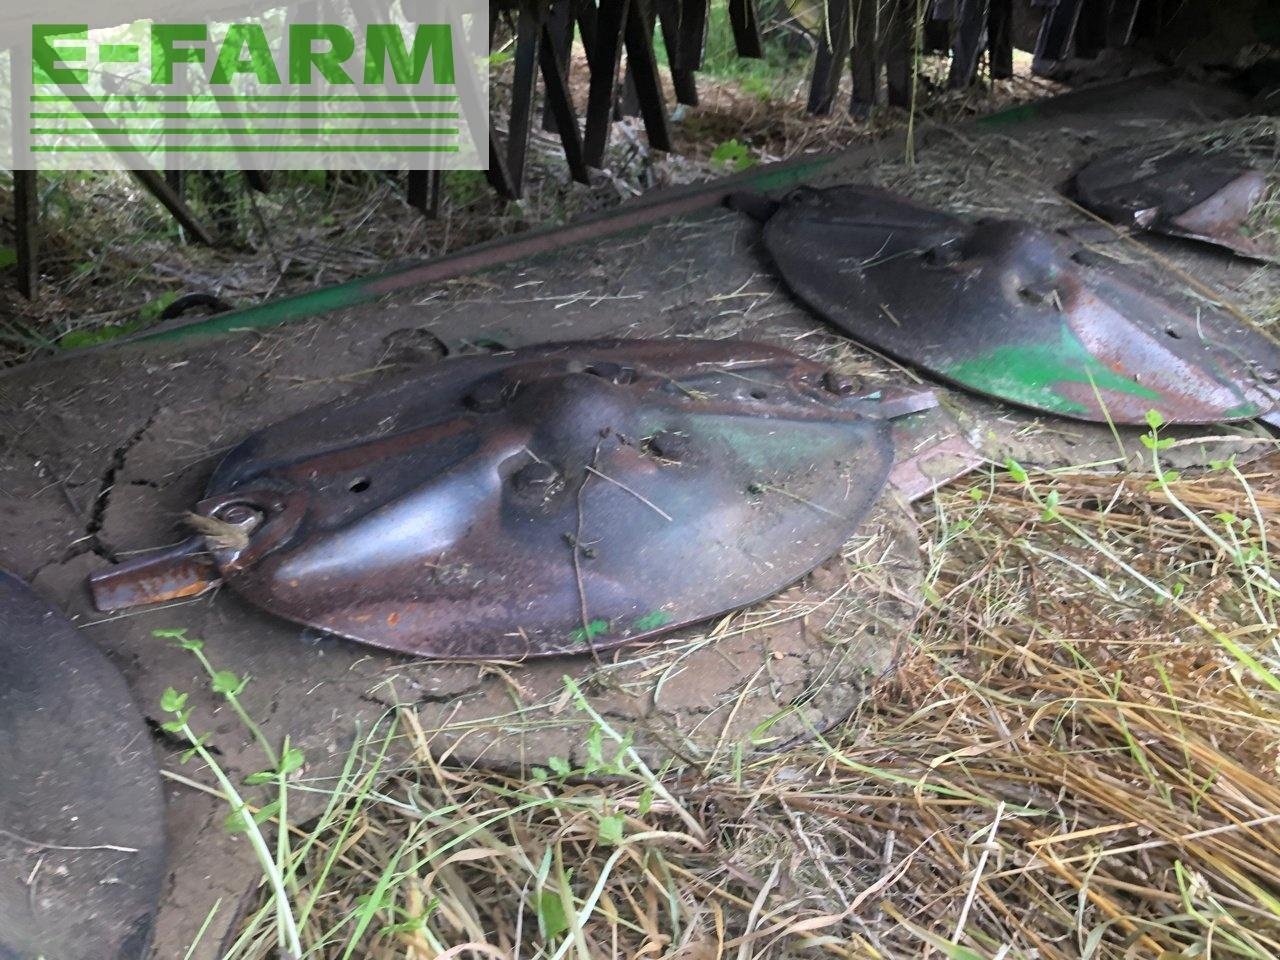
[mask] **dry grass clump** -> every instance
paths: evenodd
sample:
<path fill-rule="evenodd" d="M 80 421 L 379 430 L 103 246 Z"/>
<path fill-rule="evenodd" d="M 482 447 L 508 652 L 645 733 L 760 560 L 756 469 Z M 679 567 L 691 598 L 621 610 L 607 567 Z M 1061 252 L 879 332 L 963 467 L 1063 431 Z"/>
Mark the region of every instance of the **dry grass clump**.
<path fill-rule="evenodd" d="M 1028 476 L 1017 466 L 948 489 L 922 512 L 929 564 L 928 605 L 898 670 L 844 723 L 796 749 L 723 762 L 713 769 L 651 771 L 629 758 L 622 731 L 598 715 L 590 763 L 508 775 L 453 767 L 410 713 L 398 716 L 395 732 L 412 754 L 385 782 L 368 757 L 356 762 L 326 816 L 294 848 L 295 911 L 309 957 L 731 958 L 770 957 L 1272 957 L 1280 955 L 1280 668 L 1272 545 L 1280 534 L 1280 488 L 1270 460 L 1246 472 L 1229 463 L 1196 478 L 1104 477 L 1082 471 Z M 267 902 L 249 924 L 234 957 L 274 956 L 273 905 Z"/>

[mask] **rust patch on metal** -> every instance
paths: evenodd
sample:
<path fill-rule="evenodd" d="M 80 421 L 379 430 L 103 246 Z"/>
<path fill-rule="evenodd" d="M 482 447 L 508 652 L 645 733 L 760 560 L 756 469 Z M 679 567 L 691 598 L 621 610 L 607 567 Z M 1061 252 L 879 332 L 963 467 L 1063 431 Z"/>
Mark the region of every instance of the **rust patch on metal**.
<path fill-rule="evenodd" d="M 147 952 L 165 870 L 164 811 L 159 773 L 146 726 L 116 668 L 62 616 L 15 577 L 0 571 L 0 792 L 0 957 L 56 957 L 60 960 L 140 960 Z"/>
<path fill-rule="evenodd" d="M 1146 147 L 1122 149 L 1096 158 L 1078 171 L 1071 185 L 1074 196 L 1085 207 L 1115 223 L 1139 229 L 1207 242 L 1254 259 L 1275 260 L 1280 253 L 1274 245 L 1248 233 L 1249 213 L 1266 195 L 1268 182 L 1264 172 L 1251 168 L 1246 161 L 1228 154 L 1211 155 L 1196 151 L 1180 150 L 1159 154 Z"/>
<path fill-rule="evenodd" d="M 171 549 L 149 554 L 117 565 L 106 575 L 92 578 L 90 587 L 96 609 L 105 612 L 199 596 L 217 586 L 222 580 L 212 557 L 207 553 L 205 537 L 194 537 Z"/>
<path fill-rule="evenodd" d="M 905 413 L 934 403 L 927 391 L 860 393 L 824 367 L 777 348 L 744 342 L 612 340 L 570 343 L 447 360 L 420 376 L 316 408 L 251 436 L 220 463 L 195 513 L 249 531 L 246 546 L 205 546 L 227 586 L 277 615 L 381 647 L 419 656 L 514 659 L 608 649 L 744 606 L 775 593 L 829 557 L 847 540 L 885 485 L 892 461 L 890 426 L 878 413 Z M 94 578 L 95 596 L 128 597 L 135 571 L 116 569 Z M 184 571 L 192 556 L 181 551 L 170 558 Z"/>
<path fill-rule="evenodd" d="M 895 451 L 895 462 L 890 474 L 889 485 L 905 501 L 909 503 L 927 496 L 948 483 L 978 469 L 987 460 L 973 445 L 953 418 L 939 407 L 894 420 L 892 433 Z"/>
<path fill-rule="evenodd" d="M 973 223 L 874 188 L 850 186 L 819 190 L 803 188 L 790 193 L 764 225 L 764 241 L 787 285 L 816 311 L 858 341 L 969 390 L 1043 412 L 1097 422 L 1143 424 L 1148 410 L 1158 409 L 1170 423 L 1206 423 L 1251 419 L 1276 407 L 1277 348 L 1270 340 L 1221 312 L 1176 301 L 1133 270 L 1089 252 L 1065 238 L 1017 220 L 984 220 Z"/>

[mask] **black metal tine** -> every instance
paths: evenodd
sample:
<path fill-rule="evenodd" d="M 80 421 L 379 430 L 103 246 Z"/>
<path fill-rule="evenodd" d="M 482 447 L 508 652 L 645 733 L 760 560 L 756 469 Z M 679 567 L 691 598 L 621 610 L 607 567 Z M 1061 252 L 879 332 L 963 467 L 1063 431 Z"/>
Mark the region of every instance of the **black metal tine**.
<path fill-rule="evenodd" d="M 852 5 L 856 0 L 829 0 L 821 33 L 818 41 L 810 87 L 807 109 L 811 114 L 826 115 L 831 112 L 840 77 L 850 56 L 852 43 Z"/>
<path fill-rule="evenodd" d="M 27 299 L 33 299 L 37 295 L 39 277 L 38 254 L 39 211 L 38 204 L 38 174 L 34 167 L 30 169 L 14 169 L 12 192 L 15 226 L 16 285 L 20 294 Z M 10 117 L 14 118 L 10 125 L 9 135 L 15 161 L 22 154 L 30 155 L 31 137 L 28 124 L 19 120 L 27 115 L 31 105 L 30 96 L 33 92 L 31 71 L 19 68 L 19 56 L 11 52 L 8 67 Z"/>
<path fill-rule="evenodd" d="M 412 170 L 407 173 L 406 186 L 406 200 L 409 205 L 420 212 L 428 219 L 434 219 L 438 216 L 442 194 L 442 170 Z"/>
<path fill-rule="evenodd" d="M 925 19 L 922 40 L 922 47 L 925 52 L 938 53 L 949 53 L 951 46 L 950 36 L 951 22 L 954 16 L 955 0 L 935 0 L 928 6 L 929 12 Z"/>
<path fill-rule="evenodd" d="M 954 23 L 952 53 L 948 84 L 951 89 L 962 89 L 972 84 L 977 74 L 978 62 L 986 40 L 989 11 L 989 0 L 959 0 Z"/>
<path fill-rule="evenodd" d="M 407 172 L 406 183 L 406 202 L 425 216 L 429 216 L 430 202 L 430 185 L 428 175 L 429 171 L 421 170 L 411 170 Z"/>
<path fill-rule="evenodd" d="M 33 169 L 12 170 L 15 229 L 15 248 L 18 292 L 29 301 L 36 296 L 38 283 L 38 173 Z"/>
<path fill-rule="evenodd" d="M 759 59 L 764 57 L 762 41 L 759 28 L 759 20 L 755 0 L 728 0 L 728 11 L 738 56 Z"/>
<path fill-rule="evenodd" d="M 910 0 L 890 0 L 884 46 L 887 100 L 889 106 L 910 107 L 912 96 L 912 83 L 914 67 L 914 30 L 915 4 Z"/>
<path fill-rule="evenodd" d="M 212 246 L 215 242 L 213 237 L 181 197 L 172 191 L 162 175 L 151 169 L 135 169 L 130 171 L 134 178 L 165 207 L 174 218 L 200 243 Z"/>
<path fill-rule="evenodd" d="M 509 174 L 517 196 L 522 194 L 524 174 L 532 122 L 533 105 L 540 49 L 544 32 L 541 16 L 530 3 L 524 3 L 520 11 L 517 26 L 511 111 L 508 127 L 507 160 Z"/>
<path fill-rule="evenodd" d="M 539 59 L 544 84 L 547 107 L 552 113 L 572 178 L 580 183 L 589 184 L 590 180 L 587 166 L 584 159 L 582 141 L 577 119 L 566 77 L 561 68 L 561 63 L 549 34 L 551 24 L 544 24 L 543 40 L 540 48 Z"/>
<path fill-rule="evenodd" d="M 1085 0 L 1081 7 L 1074 38 L 1074 55 L 1086 59 L 1095 57 L 1107 44 L 1111 6 L 1110 0 Z"/>
<path fill-rule="evenodd" d="M 598 167 L 602 165 L 610 131 L 618 73 L 631 0 L 600 0 L 596 13 L 593 34 L 595 39 L 591 46 L 596 51 L 590 62 L 590 81 L 584 140 L 584 160 L 590 166 Z"/>
<path fill-rule="evenodd" d="M 685 66 L 681 44 L 681 30 L 683 11 L 686 5 L 685 0 L 658 0 L 657 12 L 677 103 L 695 107 L 698 103 L 695 72 Z"/>
<path fill-rule="evenodd" d="M 682 0 L 655 0 L 653 7 L 661 28 L 668 66 L 673 71 L 681 68 L 683 64 L 679 42 L 682 7 Z"/>
<path fill-rule="evenodd" d="M 570 0 L 579 35 L 584 49 L 589 68 L 594 69 L 595 39 L 598 18 L 596 6 L 594 0 Z"/>
<path fill-rule="evenodd" d="M 671 151 L 672 145 L 664 95 L 653 44 L 654 18 L 650 12 L 650 0 L 631 0 L 628 10 L 624 35 L 629 69 L 634 80 L 636 92 L 650 147 L 658 150 Z"/>
<path fill-rule="evenodd" d="M 698 71 L 702 66 L 709 13 L 710 0 L 680 0 L 679 59 L 683 70 Z"/>
<path fill-rule="evenodd" d="M 988 29 L 989 67 L 992 79 L 1007 79 L 1013 77 L 1013 0 L 989 0 Z"/>
<path fill-rule="evenodd" d="M 488 164 L 485 173 L 486 179 L 498 195 L 507 200 L 516 199 L 516 192 L 506 165 L 503 141 L 490 118 L 487 131 L 488 151 Z M 489 114 L 488 106 L 481 101 L 480 93 L 469 71 L 463 70 L 457 73 L 457 87 L 460 107 L 464 116 L 471 118 Z M 462 36 L 466 28 L 456 8 L 446 8 L 448 18 L 455 35 Z M 489 21 L 490 50 L 497 22 L 496 8 L 491 7 Z"/>
<path fill-rule="evenodd" d="M 139 167 L 129 171 L 140 185 L 165 207 L 173 217 L 197 242 L 207 245 L 214 245 L 214 237 L 188 206 L 180 195 L 171 188 L 164 175 L 149 167 Z M 63 94 L 75 95 L 77 111 L 83 114 L 91 97 L 86 88 L 78 83 L 59 82 L 59 87 Z M 114 130 L 116 125 L 113 120 L 108 125 Z"/>
<path fill-rule="evenodd" d="M 1106 35 L 1108 47 L 1121 47 L 1126 46 L 1132 41 L 1137 18 L 1141 4 L 1141 0 L 1112 0 L 1109 12 Z"/>
<path fill-rule="evenodd" d="M 1047 9 L 1038 36 L 1033 58 L 1032 72 L 1039 74 L 1051 70 L 1054 63 L 1065 59 L 1070 50 L 1082 7 L 1082 0 L 1060 0 L 1056 5 Z"/>
<path fill-rule="evenodd" d="M 639 92 L 637 88 L 629 52 L 619 93 L 615 103 L 615 119 L 638 116 L 642 114 Z M 656 12 L 653 3 L 645 0 L 632 0 L 632 7 L 640 6 L 643 11 L 649 38 L 653 36 L 656 23 Z"/>
<path fill-rule="evenodd" d="M 489 146 L 489 163 L 486 173 L 486 178 L 495 191 L 503 198 L 509 200 L 518 199 L 519 195 L 516 186 L 511 177 L 503 150 L 501 138 L 495 128 L 490 123 L 488 136 Z"/>
<path fill-rule="evenodd" d="M 553 0 L 549 9 L 543 43 L 551 49 L 555 56 L 560 75 L 566 82 L 570 73 L 572 45 L 574 30 L 574 19 L 570 0 Z M 543 107 L 542 128 L 545 132 L 557 132 L 555 112 L 548 97 Z"/>
<path fill-rule="evenodd" d="M 443 171 L 437 169 L 429 170 L 430 196 L 430 202 L 427 214 L 428 218 L 433 219 L 438 218 L 444 194 L 444 184 Z"/>
<path fill-rule="evenodd" d="M 877 0 L 851 0 L 853 7 L 852 51 L 850 65 L 852 84 L 852 92 L 850 110 L 856 116 L 865 117 L 878 102 L 880 65 L 880 46 L 877 35 L 878 19 Z"/>

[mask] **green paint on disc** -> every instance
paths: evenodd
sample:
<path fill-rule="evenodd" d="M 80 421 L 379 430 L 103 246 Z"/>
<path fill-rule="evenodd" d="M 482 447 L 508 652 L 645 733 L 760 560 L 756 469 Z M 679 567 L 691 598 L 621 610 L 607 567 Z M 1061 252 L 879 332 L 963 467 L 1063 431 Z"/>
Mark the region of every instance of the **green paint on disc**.
<path fill-rule="evenodd" d="M 998 126 L 1011 125 L 1032 120 L 1039 116 L 1039 111 L 1034 104 L 1025 104 L 1009 108 L 980 118 L 975 123 L 986 126 Z"/>
<path fill-rule="evenodd" d="M 956 365 L 944 371 L 947 376 L 964 385 L 1020 404 L 1068 415 L 1086 413 L 1089 408 L 1058 393 L 1056 385 L 1063 382 L 1095 385 L 1099 391 L 1114 391 L 1159 401 L 1161 394 L 1113 371 L 1088 352 L 1067 325 L 1062 323 L 1058 344 L 1034 344 L 1015 346 L 1000 346 L 981 356 Z"/>
<path fill-rule="evenodd" d="M 1263 412 L 1261 408 L 1255 403 L 1245 402 L 1226 411 L 1223 415 L 1223 419 L 1243 419 L 1256 416 Z"/>
<path fill-rule="evenodd" d="M 672 615 L 664 610 L 656 609 L 635 619 L 632 623 L 632 631 L 642 633 L 659 629 L 671 621 Z"/>
<path fill-rule="evenodd" d="M 608 632 L 609 628 L 609 621 L 598 618 L 591 621 L 583 628 L 578 628 L 572 631 L 570 635 L 571 640 L 576 643 L 582 643 Z"/>

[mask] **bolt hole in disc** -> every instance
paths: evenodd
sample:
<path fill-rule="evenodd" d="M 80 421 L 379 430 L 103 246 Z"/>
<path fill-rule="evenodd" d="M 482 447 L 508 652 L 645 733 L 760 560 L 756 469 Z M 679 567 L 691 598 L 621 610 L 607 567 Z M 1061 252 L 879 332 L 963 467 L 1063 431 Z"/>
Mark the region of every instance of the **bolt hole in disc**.
<path fill-rule="evenodd" d="M 1182 339 L 1181 334 L 1172 328 L 1167 328 L 1166 333 L 1170 338 L 1177 339 Z"/>
<path fill-rule="evenodd" d="M 757 389 L 751 391 L 750 395 L 753 399 L 760 400 L 766 399 L 768 395 L 766 391 Z"/>
<path fill-rule="evenodd" d="M 367 491 L 371 485 L 371 480 L 367 477 L 360 477 L 351 482 L 348 488 L 351 493 L 361 493 Z"/>

